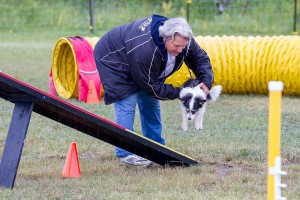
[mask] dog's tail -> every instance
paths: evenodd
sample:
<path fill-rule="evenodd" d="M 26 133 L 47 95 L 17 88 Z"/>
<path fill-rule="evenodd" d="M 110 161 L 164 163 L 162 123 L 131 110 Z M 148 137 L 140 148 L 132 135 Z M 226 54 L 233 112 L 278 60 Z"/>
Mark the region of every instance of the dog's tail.
<path fill-rule="evenodd" d="M 222 90 L 222 86 L 221 85 L 217 85 L 217 86 L 212 87 L 209 94 L 208 93 L 207 99 L 213 102 L 217 100 L 218 99 L 220 95 Z"/>

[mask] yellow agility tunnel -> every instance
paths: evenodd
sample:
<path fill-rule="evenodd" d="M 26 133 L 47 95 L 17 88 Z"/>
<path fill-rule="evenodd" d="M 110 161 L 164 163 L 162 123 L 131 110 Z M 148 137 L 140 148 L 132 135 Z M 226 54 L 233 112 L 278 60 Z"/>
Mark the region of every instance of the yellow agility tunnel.
<path fill-rule="evenodd" d="M 241 36 L 236 37 L 234 36 L 199 36 L 194 38 L 200 46 L 207 52 L 210 57 L 214 72 L 215 80 L 214 84 L 223 86 L 222 92 L 230 94 L 268 94 L 268 81 L 282 81 L 284 84 L 284 88 L 283 93 L 289 95 L 300 95 L 300 36 L 267 36 L 263 37 L 259 36 L 254 37 L 254 36 L 245 37 Z M 180 86 L 190 75 L 185 65 L 179 70 L 166 80 L 167 83 L 171 83 L 176 86 Z"/>
<path fill-rule="evenodd" d="M 207 52 L 210 57 L 213 68 L 215 79 L 214 85 L 222 85 L 223 89 L 221 92 L 231 94 L 268 94 L 268 90 L 267 86 L 269 81 L 282 81 L 284 84 L 283 94 L 292 95 L 300 95 L 300 36 L 250 36 L 246 37 L 242 36 L 198 36 L 194 38 L 198 44 Z M 53 63 L 60 63 L 60 66 L 54 65 L 51 67 L 57 72 L 62 70 L 75 75 L 71 78 L 64 80 L 68 83 L 56 82 L 55 87 L 59 87 L 61 83 L 64 87 L 64 94 L 71 94 L 64 98 L 77 97 L 77 86 L 78 80 L 76 63 L 72 49 L 71 45 L 67 46 L 72 50 L 66 51 L 58 45 L 55 46 L 53 58 Z M 167 79 L 166 83 L 176 86 L 181 86 L 191 75 L 185 64 L 183 67 Z M 98 37 L 88 38 L 90 37 L 84 37 L 93 48 L 99 39 Z M 57 80 L 54 73 L 53 80 Z M 57 74 L 64 74 L 65 73 L 55 73 Z M 66 91 L 70 89 L 73 91 Z M 61 96 L 58 91 L 58 95 Z"/>

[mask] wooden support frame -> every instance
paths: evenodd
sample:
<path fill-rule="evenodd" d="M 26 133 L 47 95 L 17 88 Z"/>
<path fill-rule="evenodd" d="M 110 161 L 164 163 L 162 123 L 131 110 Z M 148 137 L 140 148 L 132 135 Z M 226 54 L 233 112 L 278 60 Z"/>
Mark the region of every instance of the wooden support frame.
<path fill-rule="evenodd" d="M 15 102 L 15 105 L 10 125 L 3 152 L 0 167 L 0 185 L 11 189 L 13 188 L 20 160 L 25 139 L 30 120 L 33 107 L 33 102 Z"/>

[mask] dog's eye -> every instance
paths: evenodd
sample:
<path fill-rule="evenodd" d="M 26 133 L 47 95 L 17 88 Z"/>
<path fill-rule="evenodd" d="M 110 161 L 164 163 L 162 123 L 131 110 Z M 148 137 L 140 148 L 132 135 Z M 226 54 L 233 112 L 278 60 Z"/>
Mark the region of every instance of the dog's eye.
<path fill-rule="evenodd" d="M 186 109 L 187 112 L 190 112 L 190 109 Z"/>

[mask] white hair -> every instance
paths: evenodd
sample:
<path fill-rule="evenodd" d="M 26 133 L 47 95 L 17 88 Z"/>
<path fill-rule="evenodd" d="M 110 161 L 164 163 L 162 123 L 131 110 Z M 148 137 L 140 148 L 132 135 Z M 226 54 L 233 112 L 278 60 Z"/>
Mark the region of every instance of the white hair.
<path fill-rule="evenodd" d="M 189 48 L 191 40 L 192 40 L 193 36 L 192 30 L 186 19 L 182 17 L 178 17 L 176 18 L 171 18 L 165 21 L 163 25 L 159 27 L 159 36 L 163 38 L 164 41 L 174 39 L 175 36 L 178 35 L 188 40 L 187 50 Z"/>

